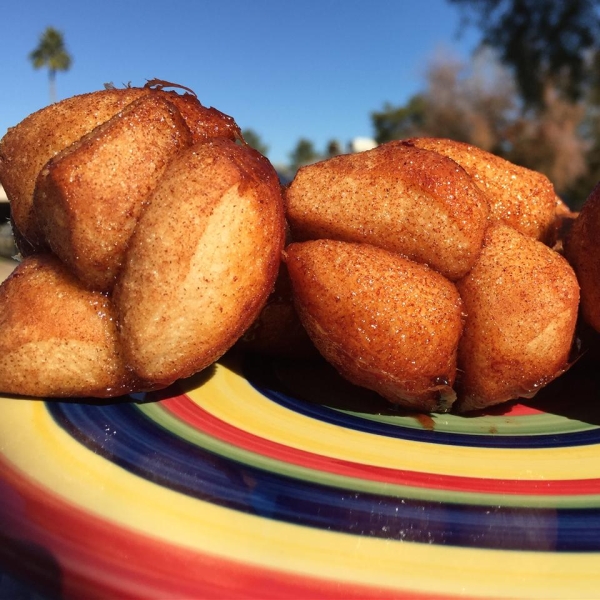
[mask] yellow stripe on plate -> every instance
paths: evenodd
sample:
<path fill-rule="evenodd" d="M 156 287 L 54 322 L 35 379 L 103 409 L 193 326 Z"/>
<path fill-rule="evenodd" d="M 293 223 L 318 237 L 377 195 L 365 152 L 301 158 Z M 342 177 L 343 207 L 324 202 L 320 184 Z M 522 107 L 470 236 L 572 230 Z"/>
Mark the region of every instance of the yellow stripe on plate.
<path fill-rule="evenodd" d="M 502 448 L 481 448 L 445 445 L 393 438 L 345 428 L 297 413 L 263 396 L 241 376 L 223 364 L 217 362 L 215 375 L 199 387 L 187 392 L 190 398 L 216 417 L 248 433 L 291 447 L 329 457 L 358 463 L 398 469 L 405 469 L 425 473 L 482 478 L 526 480 L 561 480 L 600 478 L 600 444 L 570 447 L 518 449 Z"/>
<path fill-rule="evenodd" d="M 385 540 L 319 530 L 266 519 L 213 505 L 167 489 L 136 476 L 82 447 L 53 421 L 42 402 L 4 399 L 0 403 L 0 436 L 4 457 L 38 484 L 94 515 L 121 526 L 175 544 L 251 564 L 335 580 L 424 592 L 496 597 L 547 598 L 589 598 L 597 595 L 600 585 L 599 554 L 564 554 L 471 549 Z"/>

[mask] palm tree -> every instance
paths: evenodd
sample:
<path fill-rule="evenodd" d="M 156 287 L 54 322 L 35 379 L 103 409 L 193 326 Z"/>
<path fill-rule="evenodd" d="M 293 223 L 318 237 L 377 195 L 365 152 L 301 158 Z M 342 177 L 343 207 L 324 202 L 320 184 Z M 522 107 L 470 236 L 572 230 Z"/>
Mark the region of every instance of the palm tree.
<path fill-rule="evenodd" d="M 55 79 L 57 71 L 65 71 L 69 69 L 71 65 L 72 59 L 65 47 L 64 41 L 62 33 L 52 27 L 48 27 L 40 37 L 39 45 L 28 55 L 35 69 L 47 67 L 48 69 L 50 92 L 50 100 L 52 103 L 56 101 L 56 96 Z"/>

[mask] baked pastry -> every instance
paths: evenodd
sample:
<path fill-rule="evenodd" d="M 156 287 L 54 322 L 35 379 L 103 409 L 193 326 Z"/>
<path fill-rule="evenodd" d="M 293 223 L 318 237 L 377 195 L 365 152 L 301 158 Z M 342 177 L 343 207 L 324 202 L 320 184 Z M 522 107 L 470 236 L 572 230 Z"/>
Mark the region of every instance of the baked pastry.
<path fill-rule="evenodd" d="M 61 258 L 89 288 L 110 292 L 124 259 L 130 237 L 153 189 L 157 184 L 170 161 L 179 152 L 192 145 L 192 136 L 183 118 L 174 105 L 162 95 L 147 94 L 131 103 L 116 115 L 60 152 L 46 163 L 38 175 L 33 206 L 44 241 L 55 254 Z"/>
<path fill-rule="evenodd" d="M 565 240 L 565 255 L 572 265 L 576 273 L 581 289 L 581 311 L 584 321 L 597 332 L 600 332 L 600 251 L 599 247 L 600 231 L 600 182 L 594 188 L 584 204 L 580 212 L 572 222 Z"/>
<path fill-rule="evenodd" d="M 38 254 L 26 257 L 0 287 L 0 390 L 5 393 L 35 396 L 68 397 L 87 396 L 104 397 L 119 396 L 138 389 L 153 389 L 151 383 L 140 381 L 124 362 L 120 346 L 116 311 L 110 299 L 101 293 L 87 289 L 58 258 L 51 254 Z"/>
<path fill-rule="evenodd" d="M 452 160 L 437 153 L 400 142 L 390 142 L 367 152 L 339 156 L 301 168 L 285 191 L 285 210 L 294 241 L 324 238 L 350 242 L 368 243 L 403 255 L 414 261 L 427 264 L 454 281 L 467 273 L 477 257 L 488 222 L 489 202 L 465 170 Z"/>
<path fill-rule="evenodd" d="M 579 285 L 569 262 L 541 240 L 559 244 L 555 223 L 568 213 L 547 178 L 468 145 L 443 139 L 426 138 L 392 142 L 360 154 L 340 156 L 301 168 L 285 192 L 285 206 L 293 241 L 286 250 L 288 270 L 293 284 L 296 307 L 308 333 L 320 353 L 350 381 L 377 391 L 389 400 L 409 408 L 426 411 L 472 411 L 533 394 L 569 368 L 570 352 L 574 344 L 579 302 Z M 392 253 L 396 260 L 410 265 L 410 276 L 377 264 L 373 245 Z M 437 301 L 452 283 L 457 299 L 437 305 L 424 291 L 424 281 L 436 281 Z M 413 358 L 419 369 L 408 376 L 396 357 Z M 407 330 L 389 323 L 404 324 L 410 332 L 423 334 L 419 343 L 407 345 Z M 441 362 L 431 369 L 428 352 L 443 342 L 436 355 Z M 451 361 L 453 343 L 458 350 L 458 363 Z M 464 332 L 455 311 L 463 310 Z M 426 280 L 419 269 L 429 269 Z M 407 293 L 401 301 L 400 288 Z"/>
<path fill-rule="evenodd" d="M 492 221 L 508 225 L 530 237 L 545 241 L 559 207 L 564 208 L 564 204 L 557 196 L 549 179 L 543 174 L 515 164 L 471 144 L 443 138 L 422 137 L 408 139 L 406 143 L 421 148 L 436 152 L 451 159 L 463 167 L 479 188 L 485 193 L 490 205 L 490 217 Z"/>
<path fill-rule="evenodd" d="M 290 244 L 286 249 L 285 259 L 293 287 L 295 304 L 301 320 L 318 350 L 350 382 L 375 391 L 391 402 L 424 411 L 447 412 L 456 398 L 453 386 L 456 374 L 457 350 L 463 327 L 462 303 L 456 287 L 447 279 L 427 266 L 413 262 L 395 253 L 367 244 L 352 243 L 320 239 Z"/>
<path fill-rule="evenodd" d="M 13 211 L 13 226 L 24 261 L 0 288 L 0 392 L 51 397 L 78 396 L 108 397 L 163 387 L 205 368 L 229 349 L 258 316 L 276 281 L 284 242 L 283 202 L 277 173 L 268 160 L 246 144 L 232 118 L 202 106 L 194 94 L 164 91 L 165 82 L 153 81 L 143 88 L 109 89 L 68 99 L 32 115 L 10 130 L 0 142 L 0 181 L 4 185 Z"/>
<path fill-rule="evenodd" d="M 156 186 L 130 240 L 123 271 L 115 286 L 114 301 L 118 312 L 122 345 L 127 364 L 142 378 L 166 384 L 201 370 L 213 362 L 232 346 L 257 317 L 272 290 L 278 272 L 284 236 L 284 226 L 278 178 L 270 164 L 256 151 L 223 138 L 218 138 L 205 143 L 193 146 L 175 157 Z"/>
<path fill-rule="evenodd" d="M 507 226 L 494 224 L 488 229 L 481 254 L 470 273 L 457 283 L 466 314 L 465 329 L 459 344 L 459 374 L 457 411 L 468 411 L 486 407 L 520 397 L 530 397 L 568 368 L 579 304 L 579 286 L 573 270 L 564 258 L 542 243 Z"/>
<path fill-rule="evenodd" d="M 23 254 L 44 244 L 33 207 L 34 192 L 38 175 L 42 169 L 51 158 L 116 115 L 128 105 L 143 96 L 151 95 L 163 97 L 176 105 L 179 112 L 186 122 L 195 142 L 200 142 L 212 137 L 227 137 L 231 139 L 241 139 L 240 129 L 232 118 L 211 107 L 204 107 L 193 93 L 179 94 L 164 87 L 182 87 L 159 80 L 151 80 L 143 87 L 112 88 L 74 96 L 50 105 L 30 115 L 17 125 L 9 129 L 0 142 L 0 179 L 11 204 L 11 213 L 18 243 Z"/>

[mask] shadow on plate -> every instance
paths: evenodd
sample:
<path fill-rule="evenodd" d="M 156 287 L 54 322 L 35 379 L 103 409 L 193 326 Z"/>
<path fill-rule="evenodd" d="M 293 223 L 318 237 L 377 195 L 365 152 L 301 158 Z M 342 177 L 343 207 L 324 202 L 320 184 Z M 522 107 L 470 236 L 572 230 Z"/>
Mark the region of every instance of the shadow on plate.
<path fill-rule="evenodd" d="M 344 411 L 375 415 L 410 416 L 422 421 L 429 416 L 391 404 L 374 392 L 354 385 L 342 378 L 332 366 L 322 359 L 303 360 L 266 357 L 258 355 L 230 353 L 223 359 L 229 368 L 256 385 L 311 403 Z M 501 416 L 508 414 L 517 404 L 566 418 L 600 426 L 600 362 L 598 354 L 590 353 L 579 360 L 565 373 L 545 387 L 533 398 L 512 401 L 460 416 L 467 418 L 475 418 L 482 415 Z"/>
<path fill-rule="evenodd" d="M 581 359 L 570 368 L 567 372 L 544 388 L 533 398 L 529 400 L 521 400 L 521 404 L 552 414 L 594 425 L 600 426 L 600 364 L 596 356 L 590 355 Z"/>
<path fill-rule="evenodd" d="M 267 388 L 277 393 L 281 393 L 306 402 L 339 410 L 377 415 L 405 415 L 414 416 L 416 413 L 390 403 L 376 393 L 361 387 L 354 385 L 345 379 L 328 363 L 319 357 L 307 359 L 295 359 L 268 357 L 257 354 L 229 353 L 225 358 L 228 367 L 257 386 Z"/>
<path fill-rule="evenodd" d="M 195 374 L 188 378 L 180 380 L 172 385 L 177 389 L 178 393 L 184 394 L 205 384 L 216 374 L 216 367 L 214 364 Z M 167 388 L 167 390 L 172 390 L 172 388 Z"/>

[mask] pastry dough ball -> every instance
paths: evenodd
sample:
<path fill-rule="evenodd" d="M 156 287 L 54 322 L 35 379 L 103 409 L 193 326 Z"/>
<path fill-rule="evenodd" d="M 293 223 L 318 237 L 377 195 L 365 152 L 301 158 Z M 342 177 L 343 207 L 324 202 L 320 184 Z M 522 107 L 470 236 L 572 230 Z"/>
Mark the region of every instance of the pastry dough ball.
<path fill-rule="evenodd" d="M 466 316 L 465 329 L 459 347 L 459 371 L 461 375 L 458 385 L 459 398 L 455 406 L 462 411 L 478 409 L 521 397 L 532 396 L 543 386 L 566 370 L 573 341 L 579 302 L 579 287 L 573 270 L 564 258 L 540 242 L 505 225 L 493 225 L 488 230 L 481 255 L 471 272 L 456 284 L 464 303 Z"/>
<path fill-rule="evenodd" d="M 95 396 L 100 397 L 118 396 L 134 389 L 149 389 L 153 386 L 135 379 L 126 367 L 121 355 L 114 310 L 109 299 L 100 293 L 87 290 L 56 257 L 47 253 L 26 258 L 0 287 L 0 392 L 45 397 Z"/>
<path fill-rule="evenodd" d="M 273 287 L 278 271 L 284 239 L 283 209 L 277 174 L 268 161 L 254 150 L 224 138 L 193 146 L 178 154 L 168 167 L 153 193 L 131 239 L 122 275 L 115 288 L 115 301 L 118 311 L 122 342 L 127 362 L 140 377 L 165 384 L 190 375 L 208 366 L 228 350 L 257 317 Z"/>
<path fill-rule="evenodd" d="M 372 150 L 356 154 L 340 156 L 301 168 L 285 193 L 286 213 L 294 241 L 325 238 L 351 242 L 364 242 L 401 254 L 417 262 L 427 264 L 452 280 L 460 278 L 468 272 L 478 255 L 488 222 L 489 206 L 486 198 L 463 168 L 445 156 L 398 142 L 391 142 Z"/>
<path fill-rule="evenodd" d="M 129 105 L 116 116 L 101 125 L 50 160 L 40 173 L 34 197 L 34 207 L 45 239 L 54 253 L 58 255 L 88 287 L 103 291 L 111 291 L 124 258 L 128 242 L 150 193 L 156 185 L 168 163 L 176 153 L 192 144 L 192 136 L 181 114 L 163 95 L 147 94 Z"/>
<path fill-rule="evenodd" d="M 490 203 L 492 220 L 508 225 L 526 235 L 544 241 L 553 221 L 558 206 L 562 204 L 557 197 L 552 184 L 545 175 L 522 167 L 470 144 L 442 138 L 414 138 L 406 141 L 417 147 L 437 152 L 450 158 L 463 167 L 477 185 L 486 195 Z"/>
<path fill-rule="evenodd" d="M 27 117 L 0 141 L 0 182 L 5 185 L 14 216 L 15 235 L 24 261 L 0 288 L 0 392 L 51 397 L 80 396 L 113 396 L 159 388 L 206 368 L 232 346 L 259 314 L 276 280 L 284 242 L 283 204 L 279 179 L 270 162 L 246 144 L 234 119 L 200 104 L 195 95 L 163 91 L 166 82 L 154 80 L 144 87 L 95 92 L 60 102 Z"/>
<path fill-rule="evenodd" d="M 600 196 L 600 184 L 598 184 L 587 199 L 581 211 L 572 224 L 565 243 L 565 254 L 576 272 L 581 289 L 581 309 L 582 315 L 586 322 L 597 331 L 600 332 Z"/>
<path fill-rule="evenodd" d="M 41 245 L 43 239 L 33 209 L 33 195 L 38 174 L 49 159 L 116 114 L 128 104 L 146 93 L 143 88 L 129 88 L 95 92 L 72 97 L 44 108 L 28 116 L 16 126 L 9 129 L 0 142 L 0 179 L 11 203 L 11 212 L 14 223 L 20 234 L 26 241 L 35 246 Z"/>
<path fill-rule="evenodd" d="M 456 371 L 457 347 L 462 330 L 461 301 L 455 286 L 440 274 L 427 267 L 385 250 L 369 245 L 326 240 L 291 243 L 286 249 L 286 261 L 293 287 L 298 314 L 315 345 L 327 361 L 352 383 L 375 391 L 391 402 L 422 411 L 447 411 L 456 397 L 452 389 Z"/>
<path fill-rule="evenodd" d="M 50 105 L 30 115 L 14 127 L 10 128 L 0 141 L 0 179 L 11 204 L 11 213 L 19 248 L 23 254 L 42 249 L 46 246 L 33 205 L 34 192 L 38 175 L 46 163 L 57 154 L 90 133 L 97 127 L 120 113 L 127 105 L 144 96 L 159 96 L 173 103 L 186 123 L 195 143 L 215 137 L 224 137 L 241 140 L 241 132 L 232 118 L 212 108 L 204 107 L 193 94 L 180 94 L 162 89 L 164 82 L 152 81 L 141 88 L 108 89 L 75 96 Z"/>

